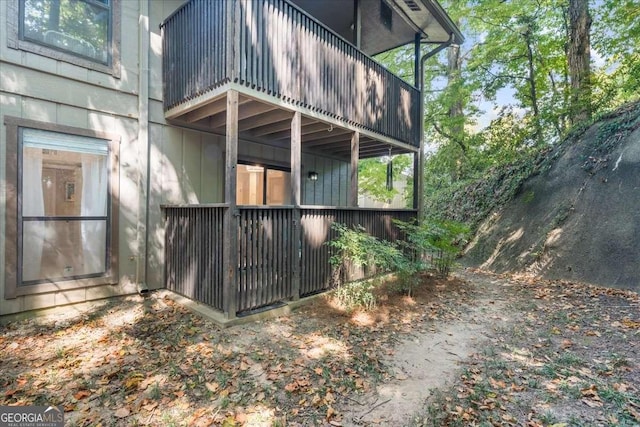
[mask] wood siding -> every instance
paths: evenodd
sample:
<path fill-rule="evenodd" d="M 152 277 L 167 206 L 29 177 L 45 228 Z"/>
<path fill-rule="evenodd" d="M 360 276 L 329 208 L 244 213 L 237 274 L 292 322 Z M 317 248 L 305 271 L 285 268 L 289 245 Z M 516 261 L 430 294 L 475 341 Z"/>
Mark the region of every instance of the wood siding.
<path fill-rule="evenodd" d="M 325 115 L 417 147 L 419 143 L 419 92 L 414 88 L 300 9 L 284 0 L 235 0 L 210 2 L 191 0 L 163 22 L 163 38 L 164 106 L 165 112 L 227 82 L 236 82 L 252 91 L 258 91 Z"/>

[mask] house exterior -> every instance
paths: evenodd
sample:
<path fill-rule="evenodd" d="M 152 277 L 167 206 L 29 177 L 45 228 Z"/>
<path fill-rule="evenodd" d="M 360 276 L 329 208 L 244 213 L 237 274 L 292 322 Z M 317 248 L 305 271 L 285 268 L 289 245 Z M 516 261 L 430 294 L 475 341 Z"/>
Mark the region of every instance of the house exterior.
<path fill-rule="evenodd" d="M 378 210 L 357 208 L 357 159 L 394 153 L 414 153 L 417 165 L 420 155 L 419 90 L 378 65 L 369 56 L 415 39 L 417 62 L 421 39 L 436 45 L 463 39 L 435 0 L 237 0 L 217 1 L 195 0 L 5 0 L 0 5 L 0 56 L 0 266 L 0 316 L 165 287 L 216 308 L 228 318 L 326 289 L 330 286 L 327 241 L 332 221 L 364 224 L 371 232 L 390 239 L 397 235 L 390 220 L 416 217 L 416 210 Z"/>

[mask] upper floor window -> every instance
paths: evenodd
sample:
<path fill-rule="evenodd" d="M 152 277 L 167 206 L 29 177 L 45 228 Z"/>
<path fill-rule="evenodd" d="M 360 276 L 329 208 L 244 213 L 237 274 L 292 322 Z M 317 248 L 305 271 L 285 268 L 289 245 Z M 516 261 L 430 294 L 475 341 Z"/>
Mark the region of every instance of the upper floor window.
<path fill-rule="evenodd" d="M 7 47 L 32 53 L 98 71 L 108 73 L 117 78 L 121 76 L 120 65 L 120 56 L 121 0 L 0 0 L 7 5 Z"/>
<path fill-rule="evenodd" d="M 112 21 L 111 0 L 25 0 L 20 2 L 20 39 L 38 44 L 106 65 L 110 65 L 111 57 Z"/>

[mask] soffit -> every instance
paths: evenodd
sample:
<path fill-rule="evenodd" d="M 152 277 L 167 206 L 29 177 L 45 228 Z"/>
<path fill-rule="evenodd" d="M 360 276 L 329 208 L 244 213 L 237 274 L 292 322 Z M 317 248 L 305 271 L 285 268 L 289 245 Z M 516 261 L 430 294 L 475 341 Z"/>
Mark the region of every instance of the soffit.
<path fill-rule="evenodd" d="M 361 50 L 371 56 L 414 41 L 416 33 L 420 33 L 423 38 L 432 43 L 443 43 L 448 41 L 452 32 L 456 43 L 462 43 L 464 37 L 436 0 L 359 0 L 361 15 Z M 349 42 L 354 43 L 355 2 L 351 0 L 289 0 L 294 4 L 301 8 Z"/>

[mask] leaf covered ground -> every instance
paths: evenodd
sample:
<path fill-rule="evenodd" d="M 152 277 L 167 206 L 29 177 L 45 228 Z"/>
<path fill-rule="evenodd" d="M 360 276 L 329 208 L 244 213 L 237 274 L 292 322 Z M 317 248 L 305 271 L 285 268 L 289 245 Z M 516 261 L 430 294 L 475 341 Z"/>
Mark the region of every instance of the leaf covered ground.
<path fill-rule="evenodd" d="M 144 299 L 137 297 L 113 300 L 90 312 L 12 322 L 0 327 L 0 405 L 63 405 L 68 425 L 261 425 L 268 426 L 385 424 L 384 412 L 393 402 L 379 398 L 384 387 L 394 383 L 401 390 L 406 380 L 397 364 L 398 351 L 419 353 L 437 344 L 428 340 L 451 325 L 475 324 L 478 329 L 465 355 L 452 354 L 456 372 L 441 375 L 448 382 L 420 383 L 423 397 L 401 416 L 405 425 L 560 425 L 640 425 L 640 302 L 637 294 L 570 283 L 526 281 L 462 270 L 454 279 L 427 278 L 412 299 L 381 287 L 379 305 L 370 312 L 346 312 L 323 296 L 289 316 L 223 329 L 183 308 L 161 292 Z M 425 358 L 417 358 L 413 370 L 436 371 L 443 367 Z M 458 339 L 454 330 L 446 333 L 450 340 Z M 378 412 L 384 415 L 373 419 L 364 417 Z"/>

